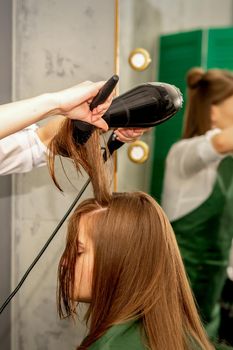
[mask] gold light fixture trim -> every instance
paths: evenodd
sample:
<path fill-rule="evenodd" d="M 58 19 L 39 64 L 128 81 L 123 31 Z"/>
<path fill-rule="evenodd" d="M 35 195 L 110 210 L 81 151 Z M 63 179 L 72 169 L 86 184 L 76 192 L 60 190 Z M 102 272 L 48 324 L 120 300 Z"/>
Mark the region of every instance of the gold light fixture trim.
<path fill-rule="evenodd" d="M 120 56 L 119 49 L 120 49 L 119 44 L 119 24 L 120 26 L 119 19 L 119 0 L 115 0 L 115 17 L 114 36 L 114 73 L 118 75 L 119 75 Z M 114 162 L 114 179 L 113 183 L 114 191 L 115 193 L 117 190 L 117 152 L 114 152 L 113 156 Z M 119 95 L 119 84 L 118 84 L 115 91 L 117 96 Z"/>
<path fill-rule="evenodd" d="M 149 52 L 146 50 L 142 48 L 137 48 L 132 51 L 131 52 L 129 56 L 129 63 L 130 65 L 134 70 L 141 71 L 145 70 L 149 66 L 151 62 L 151 58 Z"/>
<path fill-rule="evenodd" d="M 128 156 L 129 158 L 132 162 L 140 164 L 145 162 L 148 159 L 149 155 L 149 147 L 144 141 L 138 140 L 129 145 L 128 150 Z"/>

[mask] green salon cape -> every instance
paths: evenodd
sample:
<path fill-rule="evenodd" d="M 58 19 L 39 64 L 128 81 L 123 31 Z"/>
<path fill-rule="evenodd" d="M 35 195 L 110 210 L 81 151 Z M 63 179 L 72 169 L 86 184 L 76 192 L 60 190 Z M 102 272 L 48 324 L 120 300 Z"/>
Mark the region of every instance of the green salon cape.
<path fill-rule="evenodd" d="M 149 350 L 149 347 L 143 343 L 143 338 L 145 339 L 143 335 L 142 323 L 139 319 L 138 321 L 132 321 L 117 325 L 113 326 L 99 339 L 88 348 L 88 350 Z M 190 346 L 189 350 L 202 350 L 194 341 L 190 341 Z M 163 350 L 171 350 L 169 349 L 160 349 Z"/>
<path fill-rule="evenodd" d="M 93 350 L 144 350 L 149 349 L 142 343 L 141 328 L 141 321 L 132 321 L 121 324 L 113 326 L 99 339 L 95 343 L 91 345 L 88 349 Z"/>
<path fill-rule="evenodd" d="M 221 161 L 218 168 L 216 181 L 211 194 L 208 199 L 197 208 L 190 213 L 179 219 L 172 222 L 172 224 L 191 285 L 200 310 L 200 313 L 209 336 L 214 338 L 217 334 L 220 318 L 220 312 L 219 302 L 221 294 L 226 278 L 226 274 L 233 235 L 233 157 L 229 156 Z"/>

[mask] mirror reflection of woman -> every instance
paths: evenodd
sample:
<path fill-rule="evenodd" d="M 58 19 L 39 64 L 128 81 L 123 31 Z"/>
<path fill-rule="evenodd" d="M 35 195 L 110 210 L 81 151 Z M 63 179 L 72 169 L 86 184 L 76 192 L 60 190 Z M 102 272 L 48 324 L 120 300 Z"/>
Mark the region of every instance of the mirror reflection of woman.
<path fill-rule="evenodd" d="M 213 69 L 206 71 L 200 68 L 193 68 L 188 73 L 187 77 L 188 95 L 183 136 L 182 140 L 173 145 L 167 156 L 162 205 L 172 224 L 193 290 L 209 335 L 213 337 L 217 335 L 220 320 L 219 305 L 221 294 L 226 278 L 226 273 L 233 234 L 233 104 L 233 74 L 228 71 Z"/>

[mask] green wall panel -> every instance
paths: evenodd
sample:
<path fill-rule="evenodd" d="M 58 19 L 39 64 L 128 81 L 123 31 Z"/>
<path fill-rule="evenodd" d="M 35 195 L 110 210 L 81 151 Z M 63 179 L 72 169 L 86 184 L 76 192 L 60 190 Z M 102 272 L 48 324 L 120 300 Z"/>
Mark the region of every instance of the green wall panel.
<path fill-rule="evenodd" d="M 200 66 L 202 58 L 201 52 L 202 40 L 202 30 L 196 30 L 198 31 L 187 32 L 171 35 L 161 36 L 160 43 L 159 75 L 158 80 L 172 84 L 178 87 L 185 96 L 185 76 L 187 71 L 194 66 Z M 183 119 L 183 109 L 167 122 L 159 126 L 155 130 L 155 136 L 154 153 L 153 166 L 151 180 L 151 194 L 160 202 L 162 189 L 165 160 L 167 154 L 172 144 L 180 138 L 181 134 Z"/>
<path fill-rule="evenodd" d="M 207 66 L 209 68 L 221 68 L 226 69 L 233 70 L 233 27 L 229 28 L 225 28 L 211 29 L 208 32 L 208 45 Z"/>

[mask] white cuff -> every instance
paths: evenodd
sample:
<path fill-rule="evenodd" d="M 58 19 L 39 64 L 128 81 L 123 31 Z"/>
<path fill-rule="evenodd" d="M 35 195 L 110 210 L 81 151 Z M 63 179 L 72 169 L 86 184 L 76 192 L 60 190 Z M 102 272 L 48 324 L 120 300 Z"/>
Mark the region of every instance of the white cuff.
<path fill-rule="evenodd" d="M 211 140 L 213 136 L 218 134 L 222 131 L 219 129 L 213 129 L 209 131 L 204 135 L 203 143 L 202 141 L 199 145 L 199 153 L 202 160 L 205 164 L 208 164 L 215 161 L 222 160 L 226 155 L 218 153 L 214 147 Z"/>
<path fill-rule="evenodd" d="M 28 138 L 30 144 L 32 159 L 32 167 L 38 167 L 46 165 L 46 160 L 47 148 L 40 139 L 36 131 L 38 129 L 38 125 L 37 127 L 32 130 L 33 129 L 26 129 L 25 132 L 27 132 Z"/>

